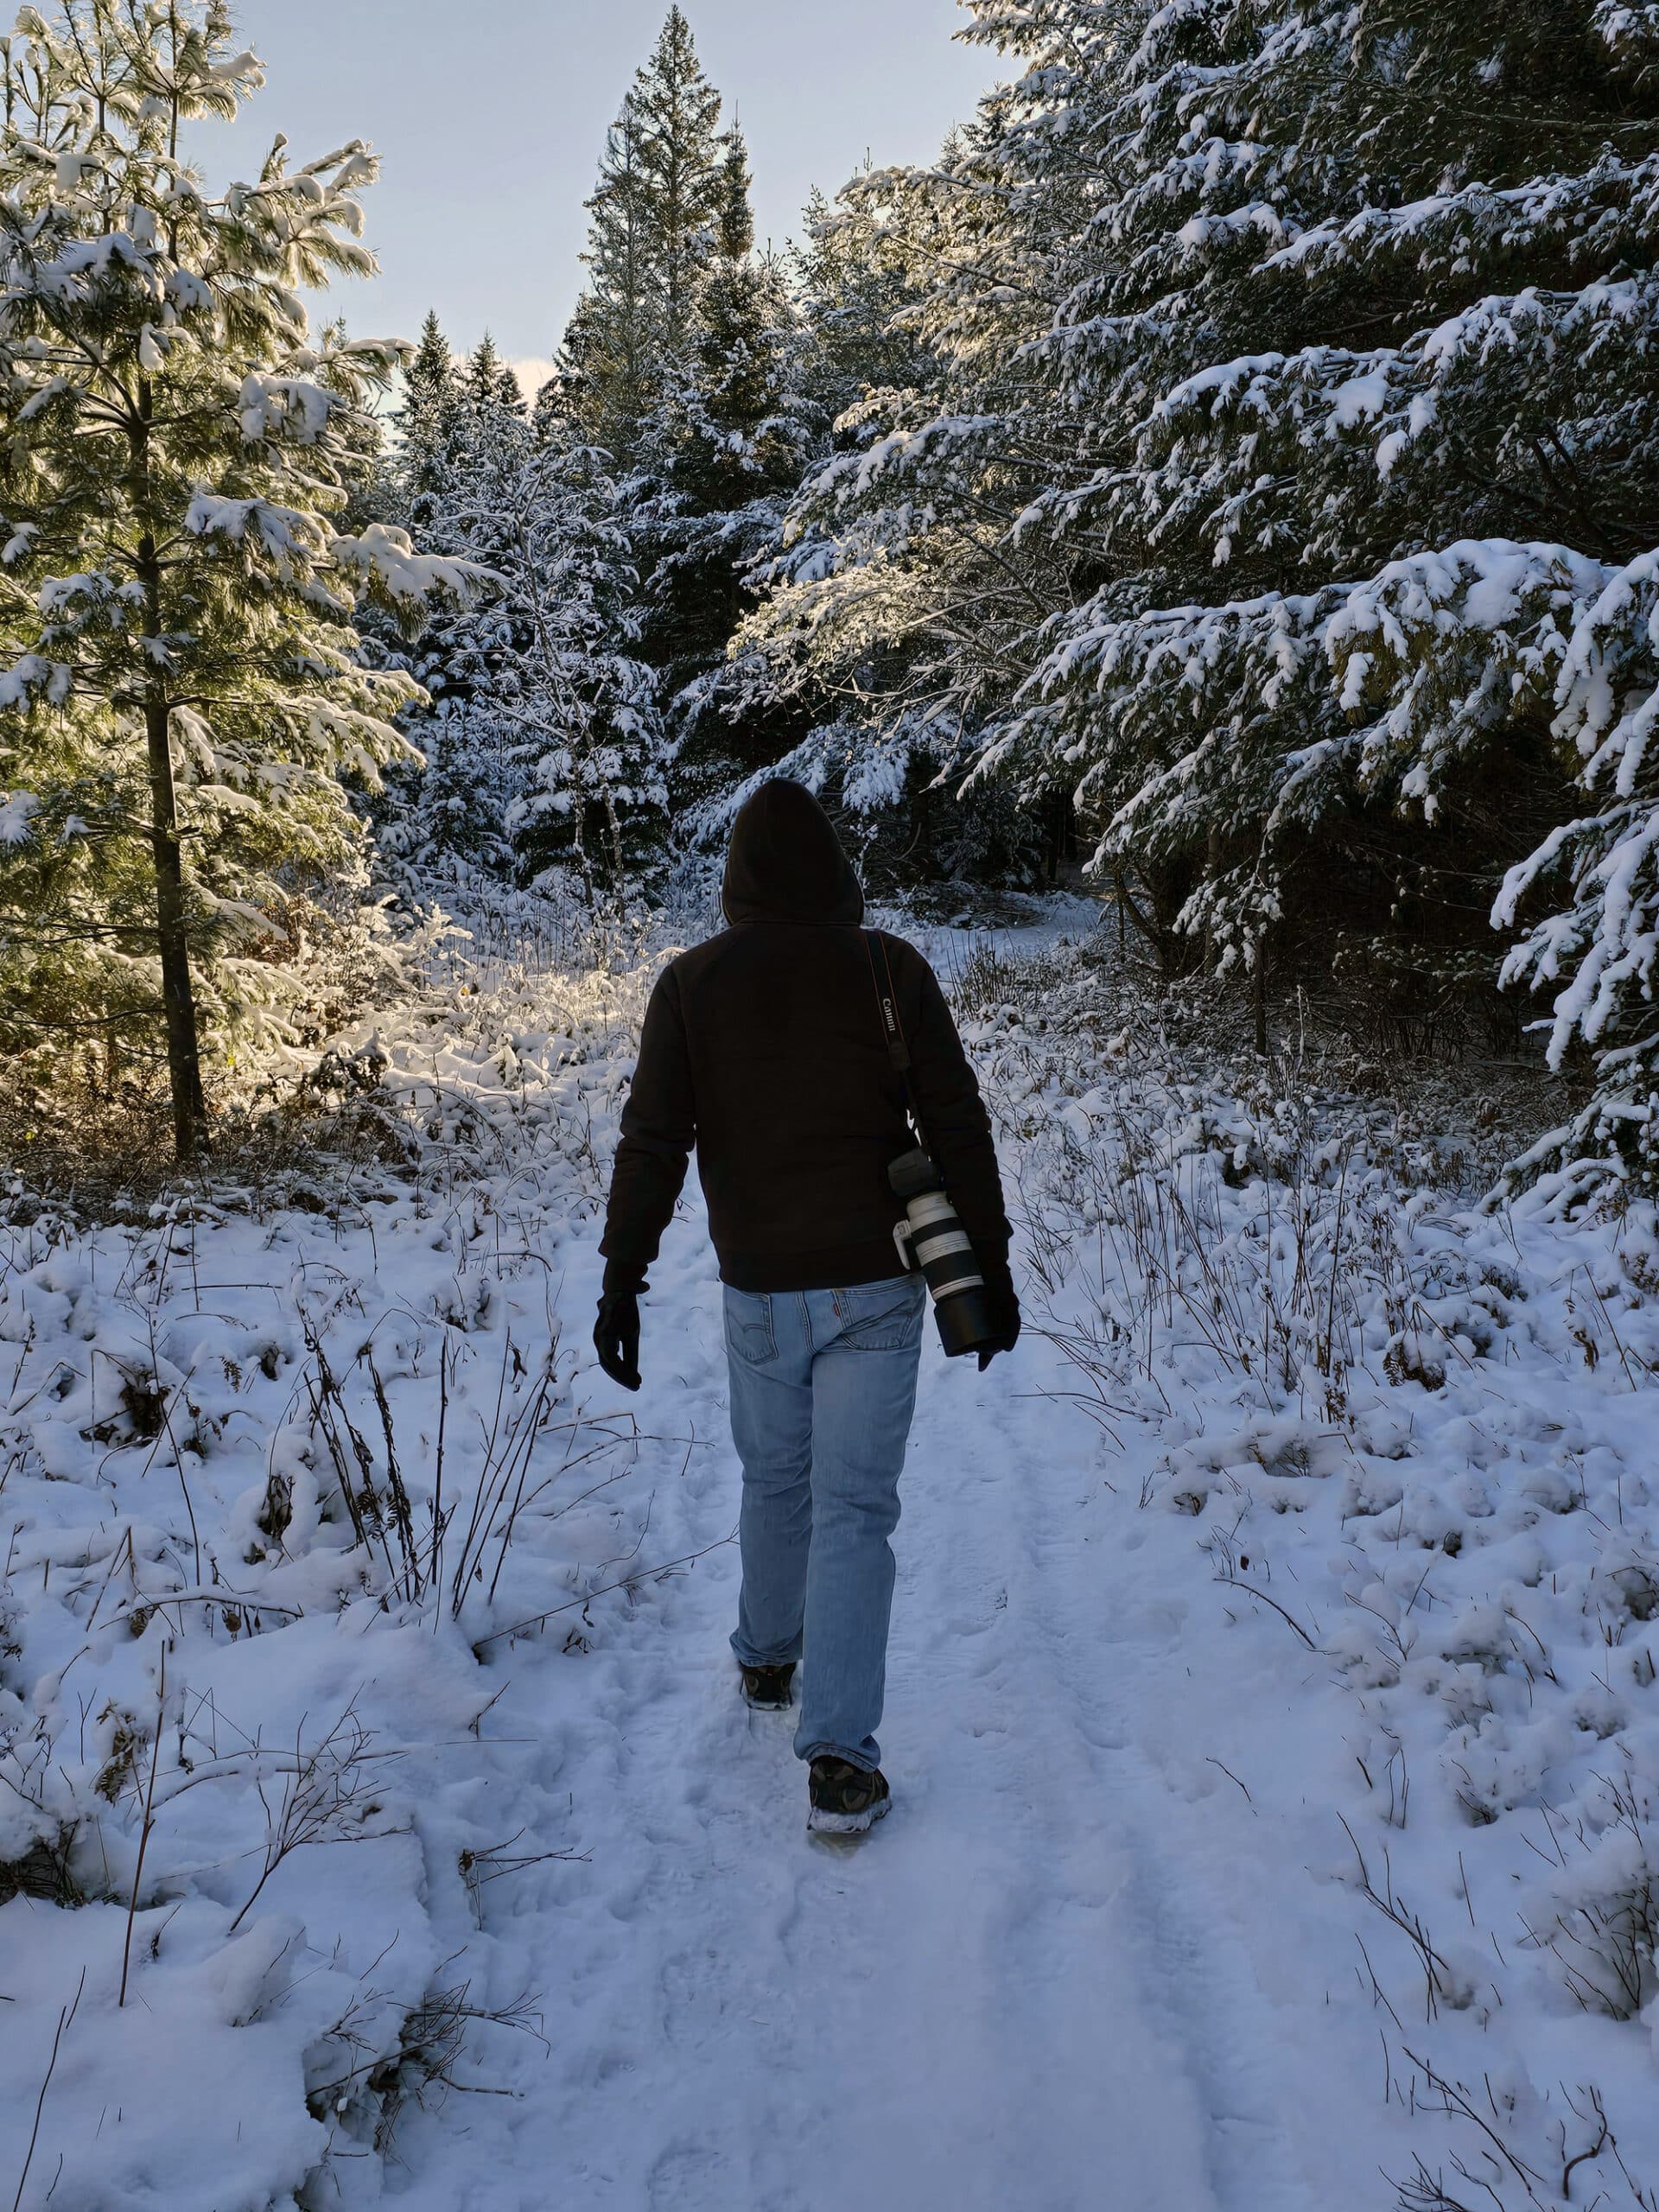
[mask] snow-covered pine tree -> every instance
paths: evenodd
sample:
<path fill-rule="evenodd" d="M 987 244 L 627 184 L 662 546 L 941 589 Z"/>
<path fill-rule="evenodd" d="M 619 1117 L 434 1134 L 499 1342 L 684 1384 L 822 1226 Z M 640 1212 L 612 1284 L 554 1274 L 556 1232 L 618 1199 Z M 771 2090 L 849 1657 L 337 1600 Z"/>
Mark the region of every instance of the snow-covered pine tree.
<path fill-rule="evenodd" d="M 563 416 L 568 442 L 598 448 L 613 457 L 646 613 L 637 649 L 659 673 L 681 765 L 682 804 L 728 772 L 729 730 L 712 696 L 743 601 L 742 572 L 776 532 L 779 499 L 798 482 L 807 446 L 791 383 L 795 334 L 787 289 L 772 262 L 754 251 L 747 155 L 739 132 L 721 130 L 721 97 L 703 73 L 684 15 L 674 7 L 610 134 L 590 210 L 589 283 L 564 336 L 554 385 L 537 411 L 544 424 Z M 772 741 L 760 720 L 746 726 L 756 760 L 769 757 Z"/>
<path fill-rule="evenodd" d="M 439 491 L 458 397 L 454 356 L 434 310 L 429 310 L 423 324 L 419 343 L 404 365 L 401 404 L 396 414 L 397 449 L 387 471 L 410 528 L 419 529 L 429 518 L 429 502 Z"/>
<path fill-rule="evenodd" d="M 1079 765 L 1110 813 L 1104 849 L 1121 862 L 1149 851 L 1187 882 L 1177 924 L 1259 967 L 1266 941 L 1313 935 L 1418 1025 L 1491 961 L 1486 914 L 1512 927 L 1549 872 L 1576 857 L 1582 898 L 1508 963 L 1511 979 L 1577 970 L 1557 1006 L 1556 1059 L 1577 1033 L 1604 1054 L 1591 1124 L 1631 1155 L 1650 1122 L 1654 1067 L 1637 1084 L 1649 977 L 1629 899 L 1649 671 L 1641 562 L 1659 531 L 1653 364 L 1655 285 L 1643 267 L 1659 130 L 1645 19 L 1586 6 L 1487 4 L 1431 16 L 1399 0 L 1376 0 L 1357 15 L 1305 3 L 1268 22 L 1222 6 L 1155 17 L 1110 84 L 1103 148 L 1118 186 L 1102 224 L 1106 267 L 1067 302 L 1047 348 L 1062 377 L 1127 434 L 1090 483 L 1038 505 L 1023 530 L 1094 538 L 1105 581 L 1050 637 L 1007 757 Z M 1562 830 L 1563 780 L 1574 771 L 1613 785 L 1614 816 Z"/>
<path fill-rule="evenodd" d="M 624 464 L 631 459 L 655 400 L 661 347 L 661 316 L 643 197 L 641 138 L 630 97 L 607 134 L 595 191 L 587 203 L 590 224 L 584 260 L 591 274 L 561 341 L 552 386 L 560 412 Z"/>
<path fill-rule="evenodd" d="M 937 365 L 912 327 L 911 315 L 919 298 L 901 256 L 884 247 L 874 226 L 844 194 L 833 201 L 815 188 L 803 213 L 801 242 L 791 250 L 788 277 L 798 308 L 798 386 L 815 415 L 842 446 L 868 443 L 868 411 L 874 395 L 909 391 L 932 379 Z M 852 418 L 836 433 L 842 417 Z"/>
<path fill-rule="evenodd" d="M 1610 918 L 1600 893 L 1630 882 L 1643 699 L 1641 557 L 1656 536 L 1649 219 L 1656 131 L 1646 16 L 1548 0 L 1427 14 L 1409 0 L 1252 10 L 1229 0 L 1104 10 L 1087 0 L 973 0 L 976 27 L 1026 63 L 938 168 L 866 179 L 859 195 L 888 244 L 936 276 L 918 325 L 944 363 L 935 389 L 887 409 L 873 452 L 832 461 L 800 505 L 795 571 L 766 616 L 771 649 L 861 683 L 898 657 L 888 713 L 956 717 L 1025 798 L 1064 788 L 1093 823 L 1102 865 L 1129 873 L 1135 908 L 1168 954 L 1185 943 L 1260 971 L 1266 947 L 1316 944 L 1421 1035 L 1467 976 L 1493 972 L 1485 913 L 1512 864 L 1499 918 L 1516 924 L 1576 852 L 1585 896 L 1510 969 L 1576 969 L 1559 1027 L 1609 1045 L 1650 985 L 1641 903 Z M 1617 740 L 1616 811 L 1557 836 L 1567 777 L 1611 778 Z M 1633 1126 L 1628 1060 L 1618 1061 L 1605 1125 Z"/>
<path fill-rule="evenodd" d="M 862 658 L 779 650 L 771 603 L 741 627 L 732 670 L 721 685 L 735 721 L 786 734 L 788 747 L 779 770 L 800 778 L 842 810 L 842 830 L 858 842 L 867 879 L 915 893 L 937 880 L 973 875 L 1017 884 L 1022 874 L 1017 845 L 999 834 L 995 799 L 979 798 L 964 807 L 940 781 L 940 768 L 960 757 L 955 740 L 936 750 L 922 718 L 900 697 L 893 722 L 885 722 L 884 684 L 899 690 L 894 673 L 903 653 Z M 865 206 L 844 191 L 833 201 L 815 190 L 804 210 L 802 241 L 790 257 L 797 325 L 794 378 L 813 438 L 805 480 L 811 482 L 836 458 L 867 454 L 894 414 L 936 383 L 939 365 L 915 332 L 914 319 L 934 282 L 933 271 L 917 272 L 886 242 Z M 754 592 L 810 574 L 817 561 L 836 562 L 830 536 L 805 517 L 808 503 L 793 501 L 751 573 Z M 712 810 L 709 828 L 722 830 L 748 786 L 741 784 L 731 800 Z"/>
<path fill-rule="evenodd" d="M 386 797 L 374 806 L 378 843 L 392 882 L 405 899 L 418 899 L 435 892 L 462 900 L 483 883 L 512 881 L 516 862 L 509 819 L 519 793 L 524 757 L 518 734 L 499 709 L 501 667 L 517 642 L 513 616 L 499 587 L 469 603 L 438 607 L 404 656 L 425 695 L 400 725 L 419 751 L 419 760 L 390 773 Z M 419 436 L 412 450 L 406 436 L 389 471 L 416 546 L 427 554 L 474 563 L 496 574 L 513 543 L 505 513 L 534 445 L 518 385 L 487 332 L 472 354 L 455 360 L 432 328 L 425 383 L 410 385 L 404 417 Z"/>
<path fill-rule="evenodd" d="M 460 405 L 457 362 L 435 310 L 428 310 L 417 344 L 403 361 L 389 438 L 382 445 L 370 486 L 353 504 L 365 514 L 404 530 L 419 550 L 428 551 L 430 524 L 442 508 L 453 455 Z M 416 880 L 412 864 L 431 842 L 422 806 L 422 793 L 434 764 L 427 753 L 408 751 L 385 766 L 377 789 L 357 796 L 372 836 L 374 886 L 377 894 L 413 903 L 429 897 L 436 886 Z M 428 651 L 430 637 L 456 609 L 434 606 L 413 634 L 407 619 L 385 609 L 365 605 L 358 614 L 359 646 L 365 667 L 411 678 L 418 663 L 432 668 L 426 693 L 399 718 L 406 734 L 417 721 L 430 724 L 442 683 L 442 666 Z"/>
<path fill-rule="evenodd" d="M 965 804 L 940 783 L 940 770 L 968 759 L 957 730 L 931 726 L 904 692 L 905 647 L 850 657 L 839 649 L 797 651 L 784 591 L 743 620 L 731 665 L 712 673 L 702 691 L 725 721 L 759 742 L 731 765 L 747 774 L 730 791 L 715 791 L 695 820 L 709 836 L 722 832 L 756 771 L 775 766 L 844 805 L 846 827 L 860 840 L 866 868 L 912 888 L 938 878 L 988 876 L 1010 884 L 1034 872 L 1037 843 L 996 792 L 977 793 Z M 804 244 L 791 255 L 789 349 L 785 367 L 790 415 L 810 483 L 842 467 L 856 470 L 894 416 L 936 385 L 940 366 L 914 327 L 937 283 L 934 270 L 912 268 L 855 192 L 831 202 L 815 192 L 804 214 Z M 749 610 L 758 591 L 838 570 L 835 532 L 816 519 L 810 496 L 782 507 L 770 500 L 745 581 Z"/>
<path fill-rule="evenodd" d="M 391 721 L 413 687 L 359 666 L 352 614 L 359 594 L 412 604 L 435 587 L 468 588 L 466 569 L 416 556 L 405 536 L 380 524 L 343 535 L 338 518 L 374 444 L 365 401 L 389 381 L 400 349 L 385 342 L 309 338 L 298 288 L 370 270 L 355 191 L 374 177 L 373 159 L 359 143 L 292 170 L 279 137 L 257 180 L 212 197 L 179 150 L 180 125 L 194 117 L 230 117 L 262 78 L 219 0 L 133 9 L 112 0 L 63 0 L 49 11 L 26 7 L 0 54 L 6 109 L 0 151 L 0 414 L 6 454 L 0 613 L 9 664 L 0 679 L 5 792 L 0 801 L 0 949 L 6 1045 L 59 1070 L 91 1041 L 117 1054 L 167 1058 L 179 1156 L 195 1158 L 207 1139 L 201 1039 L 284 999 L 290 955 L 363 878 L 363 840 L 339 779 L 369 779 L 404 746 Z"/>
<path fill-rule="evenodd" d="M 1408 465 L 1392 488 L 1377 468 L 1389 360 L 1479 293 L 1475 270 L 1388 269 L 1366 254 L 1316 274 L 1298 242 L 1372 211 L 1404 207 L 1481 167 L 1498 181 L 1554 155 L 1595 111 L 1591 86 L 1564 69 L 1554 85 L 1525 58 L 1528 30 L 1497 9 L 1433 29 L 1386 0 L 1344 25 L 1333 10 L 1302 4 L 1270 21 L 1217 5 L 1147 20 L 1143 37 L 1102 41 L 1090 71 L 1068 91 L 1067 126 L 1110 187 L 1090 232 L 1099 251 L 1024 358 L 1078 422 L 1090 473 L 1063 477 L 1020 517 L 1020 537 L 1071 550 L 1084 607 L 1061 610 L 1033 683 L 1033 703 L 991 760 L 1042 779 L 1058 766 L 1107 823 L 1103 857 L 1141 870 L 1159 932 L 1258 969 L 1269 939 L 1294 958 L 1299 939 L 1421 1035 L 1469 982 L 1494 973 L 1483 916 L 1507 862 L 1551 817 L 1560 780 L 1537 732 L 1504 747 L 1500 791 L 1472 754 L 1447 755 L 1433 822 L 1375 747 L 1363 752 L 1339 697 L 1309 698 L 1272 653 L 1246 669 L 1231 650 L 1255 618 L 1185 620 L 1179 610 L 1251 607 L 1274 634 L 1310 588 L 1363 577 L 1401 552 L 1491 530 L 1506 497 L 1486 466 L 1518 425 L 1495 361 L 1485 364 L 1480 429 L 1465 420 L 1459 461 L 1433 485 Z M 1509 75 L 1529 130 L 1486 130 L 1465 114 L 1484 64 Z M 1015 111 L 1033 143 L 1053 85 L 1041 47 Z M 1522 520 L 1512 497 L 1501 528 Z"/>
<path fill-rule="evenodd" d="M 540 409 L 531 423 L 514 378 L 488 336 L 450 372 L 451 394 L 415 542 L 424 550 L 486 568 L 495 582 L 487 598 L 442 613 L 423 633 L 410 658 L 427 698 L 403 723 L 423 764 L 397 774 L 393 804 L 382 810 L 378 839 L 400 889 L 414 897 L 438 887 L 461 904 L 492 887 L 573 874 L 585 898 L 634 895 L 654 873 L 665 825 L 654 679 L 630 652 L 639 626 L 628 530 L 604 455 L 576 441 L 557 408 Z"/>
<path fill-rule="evenodd" d="M 1014 810 L 988 793 L 967 819 L 936 804 L 932 786 L 960 784 L 1034 660 L 1033 632 L 1071 600 L 1071 562 L 1017 530 L 1020 515 L 1057 480 L 1088 472 L 1083 426 L 1023 356 L 1046 333 L 1086 255 L 1081 235 L 1101 195 L 1082 138 L 1024 143 L 1004 93 L 926 169 L 862 172 L 814 226 L 807 323 L 851 341 L 831 447 L 794 502 L 769 573 L 768 597 L 743 628 L 741 664 L 757 689 L 803 705 L 815 725 L 795 757 L 801 769 L 836 779 L 861 811 L 906 808 L 907 839 L 944 872 L 979 864 L 1015 881 L 1058 855 L 1054 805 Z M 1075 83 L 1105 33 L 1079 23 L 1082 54 L 1057 57 Z M 1008 33 L 1052 10 L 1044 5 L 1008 15 Z M 936 849 L 931 815 L 949 817 Z"/>
<path fill-rule="evenodd" d="M 512 641 L 498 677 L 499 711 L 513 730 L 524 766 L 509 818 L 522 880 L 549 889 L 563 875 L 575 878 L 588 904 L 632 900 L 651 887 L 660 872 L 668 828 L 666 760 L 654 672 L 631 652 L 641 626 L 631 537 L 603 453 L 555 435 L 537 442 L 499 509 L 505 541 L 498 557 Z"/>
<path fill-rule="evenodd" d="M 715 244 L 698 290 L 696 321 L 677 358 L 678 379 L 667 396 L 661 419 L 664 472 L 673 491 L 688 507 L 708 513 L 727 512 L 749 504 L 759 491 L 798 480 L 802 460 L 799 428 L 788 411 L 789 340 L 792 335 L 791 307 L 779 269 L 755 253 L 747 149 L 735 127 L 728 136 Z"/>

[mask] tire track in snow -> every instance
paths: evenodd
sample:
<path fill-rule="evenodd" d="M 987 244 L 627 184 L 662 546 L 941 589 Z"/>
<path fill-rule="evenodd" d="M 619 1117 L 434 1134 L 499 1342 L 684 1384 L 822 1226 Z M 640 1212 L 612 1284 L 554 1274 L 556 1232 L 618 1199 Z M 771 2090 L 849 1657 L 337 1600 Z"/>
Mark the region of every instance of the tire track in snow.
<path fill-rule="evenodd" d="M 1139 1469 L 1114 1465 L 1116 1494 L 1108 1491 L 1087 1449 L 1055 1455 L 1052 1407 L 1045 1414 L 1004 1399 L 998 1407 L 1010 1447 L 1024 1443 L 1029 1474 L 1021 1484 L 1022 1595 L 1029 1610 L 1021 1645 L 1032 1675 L 1027 1707 L 1038 1702 L 1044 1670 L 1063 1688 L 1049 1706 L 1058 1731 L 1072 1739 L 1068 1760 L 1098 1811 L 1099 1829 L 1078 1834 L 1064 1815 L 1078 1791 L 1047 1784 L 1045 1799 L 1069 1891 L 1090 1901 L 1109 1866 L 1115 1881 L 1115 1970 L 1134 1974 L 1141 2005 L 1190 2087 L 1199 2116 L 1201 2157 L 1210 2201 L 1230 2212 L 1313 2212 L 1294 2164 L 1274 2037 L 1262 2034 L 1264 2004 L 1241 1945 L 1218 1918 L 1215 1899 L 1192 1891 L 1203 1862 L 1183 1853 L 1174 1840 L 1191 1808 L 1173 1802 L 1166 1781 L 1135 1747 L 1129 1718 L 1152 1699 L 1157 1671 L 1179 1666 L 1185 1599 L 1151 1591 L 1129 1617 L 1112 1615 L 1101 1554 L 1127 1532 Z"/>

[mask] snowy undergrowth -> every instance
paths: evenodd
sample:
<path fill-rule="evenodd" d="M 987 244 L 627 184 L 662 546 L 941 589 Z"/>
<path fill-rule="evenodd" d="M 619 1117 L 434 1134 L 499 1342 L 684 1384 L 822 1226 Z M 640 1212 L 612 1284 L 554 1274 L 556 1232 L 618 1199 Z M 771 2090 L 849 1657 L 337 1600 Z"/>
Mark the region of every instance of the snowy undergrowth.
<path fill-rule="evenodd" d="M 712 1528 L 683 1504 L 702 1415 L 644 1434 L 586 1362 L 591 1242 L 654 957 L 593 969 L 501 943 L 445 969 L 442 987 L 341 1039 L 318 1087 L 385 1137 L 350 1167 L 203 1192 L 124 1224 L 81 1223 L 14 1190 L 0 1269 L 0 2138 L 26 2181 L 19 2202 L 266 2209 L 378 2202 L 409 2103 L 526 2079 L 513 2051 L 539 2029 L 556 2039 L 560 1989 L 524 1985 L 509 1901 L 581 1853 L 595 1807 L 565 1799 L 560 1746 L 582 1740 L 580 1680 L 533 1742 L 499 1727 L 510 1674 L 615 1643 Z M 1659 1535 L 1649 1395 L 1659 1349 L 1659 1256 L 1648 1217 L 1572 1227 L 1523 1210 L 1483 1211 L 1476 1141 L 1315 1081 L 1306 1065 L 1231 1059 L 1191 1020 L 1175 1027 L 1101 957 L 1033 931 L 1004 958 L 937 940 L 1003 1138 L 1030 1319 L 1065 1357 L 1070 1394 L 1027 1425 L 1093 1421 L 1110 1509 L 1097 1552 L 1103 1669 L 1137 1604 L 1181 1607 L 1180 1668 L 1154 1658 L 1129 1725 L 1193 1918 L 1243 1945 L 1282 2019 L 1302 2017 L 1348 2078 L 1374 2067 L 1377 2133 L 1338 2161 L 1356 2202 L 1408 2207 L 1651 2204 L 1659 2152 L 1650 2108 L 1659 1853 Z M 658 1364 L 696 1318 L 685 1277 L 652 1322 Z"/>
<path fill-rule="evenodd" d="M 476 1996 L 456 1960 L 490 1885 L 520 1869 L 489 1751 L 495 1632 L 554 1607 L 547 1630 L 578 1643 L 636 1597 L 653 1484 L 684 1460 L 685 1443 L 645 1438 L 562 1344 L 559 1247 L 597 1203 L 652 963 L 621 976 L 494 962 L 338 1044 L 331 1082 L 374 1108 L 388 1136 L 382 1165 L 285 1185 L 285 1202 L 223 1184 L 128 1224 L 88 1226 L 14 1190 L 0 1252 L 0 2135 L 21 2204 L 247 2208 L 368 2200 L 407 2101 L 453 2082 L 464 2041 L 467 2088 L 488 2084 L 493 2037 L 537 2031 L 537 1992 Z"/>
<path fill-rule="evenodd" d="M 1177 1041 L 1144 1005 L 1105 1014 L 1096 962 L 1063 951 L 1032 963 L 978 960 L 961 979 L 971 1039 L 1010 1148 L 1035 1316 L 1069 1361 L 1074 1405 L 1103 1431 L 1103 1466 L 1131 1469 L 1123 1541 L 1137 1581 L 1171 1589 L 1205 1574 L 1221 1586 L 1192 1616 L 1186 1684 L 1171 1685 L 1153 1730 L 1172 1785 L 1222 1821 L 1264 1976 L 1294 1972 L 1351 2036 L 1368 2016 L 1379 2099 L 1415 2125 L 1379 2133 L 1377 2159 L 1404 2210 L 1659 2203 L 1659 2132 L 1653 2121 L 1659 1865 L 1659 1487 L 1652 1443 L 1659 1357 L 1659 1251 L 1649 1211 L 1570 1227 L 1535 1208 L 1484 1209 L 1465 1145 L 1427 1141 L 1393 1109 L 1323 1091 L 1293 1062 L 1262 1069 Z"/>

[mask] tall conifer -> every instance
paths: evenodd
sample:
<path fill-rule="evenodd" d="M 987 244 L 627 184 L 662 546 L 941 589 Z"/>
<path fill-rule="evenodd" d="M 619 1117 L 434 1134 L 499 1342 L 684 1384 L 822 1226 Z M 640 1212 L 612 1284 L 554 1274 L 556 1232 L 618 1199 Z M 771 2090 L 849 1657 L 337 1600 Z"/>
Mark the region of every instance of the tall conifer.
<path fill-rule="evenodd" d="M 1597 1105 L 1563 1148 L 1659 1179 L 1659 1056 L 1649 1015 L 1659 959 L 1659 804 L 1647 735 L 1659 683 L 1649 624 L 1658 528 L 1651 213 L 1659 197 L 1659 112 L 1651 15 L 1579 0 L 1484 0 L 1436 15 L 1409 0 L 1302 1 L 1266 15 L 1225 0 L 1103 9 L 1090 0 L 970 0 L 979 35 L 1014 49 L 1024 66 L 937 165 L 859 179 L 854 205 L 918 289 L 908 325 L 938 362 L 925 386 L 876 397 L 868 448 L 836 454 L 798 501 L 779 587 L 753 632 L 787 685 L 806 671 L 858 697 L 863 747 L 878 754 L 912 730 L 945 734 L 1027 802 L 1066 798 L 1163 956 L 1262 976 L 1264 963 L 1348 984 L 1389 1033 L 1430 1039 L 1444 1022 L 1491 1018 L 1499 955 L 1487 918 L 1524 936 L 1507 969 L 1554 990 L 1557 1058 L 1589 1048 L 1600 1071 Z"/>
<path fill-rule="evenodd" d="M 687 20 L 677 5 L 671 7 L 652 55 L 636 79 L 631 105 L 642 143 L 641 194 L 659 302 L 661 349 L 671 363 L 690 340 L 728 186 L 720 131 L 721 97 L 702 72 Z"/>
<path fill-rule="evenodd" d="M 130 1054 L 165 1052 L 180 1158 L 195 1158 L 207 1139 L 201 1036 L 283 995 L 285 963 L 324 903 L 359 878 L 362 842 L 339 779 L 365 778 L 404 747 L 391 721 L 413 687 L 361 666 L 352 619 L 360 593 L 411 605 L 436 583 L 465 588 L 468 570 L 418 558 L 405 536 L 377 522 L 352 535 L 340 523 L 375 443 L 365 402 L 389 383 L 400 347 L 308 333 L 300 288 L 372 270 L 354 193 L 375 176 L 373 158 L 357 143 L 294 170 L 279 136 L 256 181 L 212 196 L 178 151 L 181 125 L 196 117 L 229 118 L 262 80 L 258 62 L 235 48 L 221 0 L 135 10 L 113 0 L 62 0 L 50 12 L 27 6 L 0 54 L 8 126 L 0 140 L 0 503 L 5 519 L 0 869 L 0 1036 L 10 1048 L 60 1055 L 89 1037 Z"/>
<path fill-rule="evenodd" d="M 398 445 L 397 469 L 408 518 L 413 526 L 423 522 L 441 481 L 443 450 L 448 437 L 456 395 L 454 359 L 434 310 L 424 318 L 419 344 L 404 365 L 402 402 L 397 418 Z"/>
<path fill-rule="evenodd" d="M 588 283 L 564 336 L 557 372 L 565 408 L 583 436 L 610 452 L 620 466 L 632 467 L 649 461 L 653 430 L 690 338 L 727 185 L 719 130 L 721 99 L 702 72 L 687 21 L 677 7 L 671 10 L 649 61 L 642 66 L 607 137 L 595 190 L 589 200 Z"/>

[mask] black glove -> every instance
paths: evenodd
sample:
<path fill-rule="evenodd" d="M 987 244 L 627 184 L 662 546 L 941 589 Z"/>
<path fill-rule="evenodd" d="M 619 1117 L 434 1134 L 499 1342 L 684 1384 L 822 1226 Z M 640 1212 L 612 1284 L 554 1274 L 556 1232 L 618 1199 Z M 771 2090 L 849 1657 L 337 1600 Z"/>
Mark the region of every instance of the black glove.
<path fill-rule="evenodd" d="M 594 1343 L 601 1368 L 608 1377 L 631 1392 L 640 1389 L 642 1380 L 638 1363 L 641 1334 L 638 1294 L 645 1287 L 642 1270 L 617 1268 L 613 1262 L 607 1266 L 605 1287 L 599 1302 Z"/>
<path fill-rule="evenodd" d="M 978 1368 L 982 1373 L 999 1353 L 1011 1351 L 1018 1340 L 1021 1325 L 1020 1312 L 1010 1270 L 1006 1262 L 981 1261 L 981 1269 L 985 1281 L 987 1300 L 998 1334 L 978 1351 Z"/>

